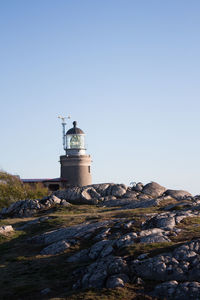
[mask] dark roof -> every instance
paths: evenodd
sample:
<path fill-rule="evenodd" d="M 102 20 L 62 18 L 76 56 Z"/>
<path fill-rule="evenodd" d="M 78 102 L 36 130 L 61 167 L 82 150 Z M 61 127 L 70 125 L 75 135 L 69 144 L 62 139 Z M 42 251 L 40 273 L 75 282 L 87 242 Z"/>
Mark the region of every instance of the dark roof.
<path fill-rule="evenodd" d="M 79 128 L 75 126 L 77 126 L 77 122 L 75 120 L 73 123 L 74 127 L 68 130 L 66 134 L 84 134 L 84 132 Z"/>
<path fill-rule="evenodd" d="M 42 178 L 44 179 L 22 179 L 20 180 L 24 183 L 33 183 L 42 182 L 40 183 L 47 182 L 53 182 L 66 181 L 66 179 L 62 178 L 50 178 L 52 179 L 46 178 Z"/>

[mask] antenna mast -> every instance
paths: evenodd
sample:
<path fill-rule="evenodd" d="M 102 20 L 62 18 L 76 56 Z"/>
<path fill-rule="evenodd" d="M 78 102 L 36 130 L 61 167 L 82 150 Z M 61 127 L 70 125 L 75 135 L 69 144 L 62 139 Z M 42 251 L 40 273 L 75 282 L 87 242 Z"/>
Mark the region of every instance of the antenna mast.
<path fill-rule="evenodd" d="M 58 116 L 58 118 L 62 120 L 62 124 L 63 132 L 62 130 L 63 134 L 63 149 L 66 150 L 66 143 L 65 134 L 65 130 L 66 122 L 65 121 L 66 117 Z M 70 116 L 68 116 L 68 119 L 70 119 Z"/>

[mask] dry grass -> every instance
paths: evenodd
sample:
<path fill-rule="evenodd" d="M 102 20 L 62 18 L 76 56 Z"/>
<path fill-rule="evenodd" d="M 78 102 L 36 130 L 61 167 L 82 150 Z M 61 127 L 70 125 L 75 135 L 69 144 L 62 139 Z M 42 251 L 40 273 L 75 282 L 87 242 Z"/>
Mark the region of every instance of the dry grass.
<path fill-rule="evenodd" d="M 78 265 L 67 263 L 67 257 L 79 249 L 88 248 L 91 244 L 91 240 L 78 244 L 73 248 L 66 250 L 62 255 L 48 256 L 38 255 L 44 246 L 32 244 L 27 242 L 27 238 L 41 233 L 59 228 L 92 221 L 100 221 L 108 219 L 126 218 L 126 222 L 133 219 L 135 222 L 132 231 L 139 231 L 141 227 L 141 223 L 144 219 L 145 214 L 153 213 L 163 208 L 155 208 L 124 210 L 119 210 L 115 208 L 100 208 L 85 205 L 79 206 L 74 205 L 69 208 L 59 208 L 47 211 L 37 216 L 48 216 L 52 218 L 38 224 L 34 224 L 21 231 L 17 231 L 5 237 L 0 236 L 0 299 L 35 299 L 46 299 L 89 300 L 146 299 L 152 299 L 151 297 L 145 296 L 140 286 L 132 285 L 128 285 L 123 289 L 108 290 L 106 289 L 100 290 L 72 291 L 73 278 L 72 273 L 77 267 L 85 268 L 86 264 Z M 118 251 L 117 255 L 126 255 L 132 258 L 136 258 L 139 254 L 148 253 L 152 256 L 172 250 L 183 242 L 200 236 L 200 218 L 186 218 L 177 226 L 183 230 L 177 237 L 173 237 L 171 243 L 136 244 Z M 26 222 L 36 218 L 37 217 L 21 219 L 16 218 L 0 220 L 0 225 L 11 224 L 15 228 L 21 226 Z M 41 296 L 41 290 L 46 288 L 51 288 L 51 293 L 47 296 Z"/>

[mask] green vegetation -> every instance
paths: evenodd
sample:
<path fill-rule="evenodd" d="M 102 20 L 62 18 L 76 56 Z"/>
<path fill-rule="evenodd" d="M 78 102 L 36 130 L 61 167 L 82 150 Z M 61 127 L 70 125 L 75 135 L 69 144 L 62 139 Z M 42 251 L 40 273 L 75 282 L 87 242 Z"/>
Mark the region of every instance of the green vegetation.
<path fill-rule="evenodd" d="M 7 207 L 14 202 L 15 202 L 19 200 L 30 199 L 36 199 L 41 198 L 48 195 L 48 189 L 43 186 L 42 184 L 38 183 L 33 186 L 23 184 L 19 178 L 20 177 L 14 176 L 3 171 L 1 171 L 0 174 L 0 208 L 5 207 Z"/>

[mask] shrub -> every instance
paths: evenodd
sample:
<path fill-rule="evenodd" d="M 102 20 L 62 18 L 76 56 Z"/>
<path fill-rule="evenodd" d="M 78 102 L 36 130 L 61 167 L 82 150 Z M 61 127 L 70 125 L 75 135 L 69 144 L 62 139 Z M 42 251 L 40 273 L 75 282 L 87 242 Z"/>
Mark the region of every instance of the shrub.
<path fill-rule="evenodd" d="M 23 184 L 18 176 L 14 176 L 3 171 L 0 171 L 0 208 L 4 207 L 8 207 L 10 204 L 19 200 L 30 199 L 36 199 L 41 198 L 48 195 L 49 193 L 48 188 L 44 187 L 41 183 L 37 183 L 33 186 L 27 184 Z"/>

